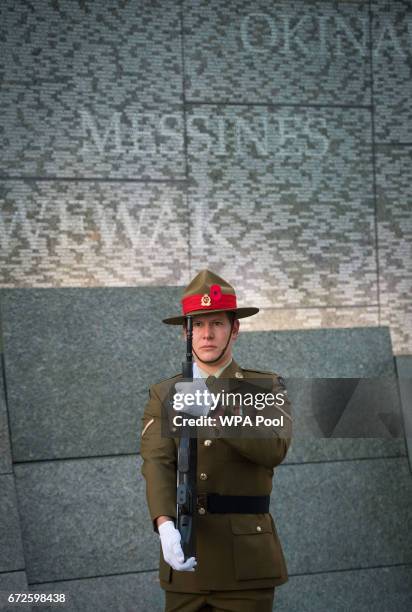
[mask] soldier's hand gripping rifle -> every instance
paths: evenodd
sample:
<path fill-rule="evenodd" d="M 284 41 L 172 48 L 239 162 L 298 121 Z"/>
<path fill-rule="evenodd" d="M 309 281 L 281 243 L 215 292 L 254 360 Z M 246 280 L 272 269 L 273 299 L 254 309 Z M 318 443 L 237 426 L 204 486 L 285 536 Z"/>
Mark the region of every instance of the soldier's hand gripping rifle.
<path fill-rule="evenodd" d="M 188 435 L 182 435 L 179 441 L 177 465 L 177 528 L 181 535 L 181 545 L 186 559 L 190 557 L 195 557 L 196 549 L 196 528 L 195 530 L 197 492 L 196 488 L 197 466 L 197 437 L 190 437 L 190 430 Z M 186 335 L 186 359 L 183 363 L 183 378 L 193 380 L 193 366 L 192 347 L 193 325 L 192 317 L 188 314 L 187 318 Z"/>

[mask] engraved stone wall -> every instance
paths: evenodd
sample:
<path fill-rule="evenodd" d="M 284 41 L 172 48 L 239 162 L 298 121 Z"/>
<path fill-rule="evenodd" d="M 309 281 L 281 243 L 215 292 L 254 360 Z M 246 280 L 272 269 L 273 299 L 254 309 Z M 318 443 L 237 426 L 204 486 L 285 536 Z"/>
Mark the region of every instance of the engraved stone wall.
<path fill-rule="evenodd" d="M 0 8 L 1 154 L 0 165 L 0 287 L 182 286 L 202 267 L 210 267 L 237 285 L 242 301 L 252 302 L 264 310 L 253 322 L 253 329 L 281 329 L 389 325 L 395 354 L 412 352 L 410 296 L 412 292 L 411 201 L 412 117 L 411 113 L 412 7 L 408 1 L 286 1 L 206 0 L 158 1 L 138 0 L 40 0 L 36 3 L 3 1 Z"/>

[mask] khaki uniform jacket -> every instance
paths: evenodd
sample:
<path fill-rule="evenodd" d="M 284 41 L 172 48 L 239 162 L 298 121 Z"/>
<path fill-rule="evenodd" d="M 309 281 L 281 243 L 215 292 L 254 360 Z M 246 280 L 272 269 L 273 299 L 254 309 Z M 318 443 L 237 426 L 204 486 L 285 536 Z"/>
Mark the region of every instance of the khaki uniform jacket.
<path fill-rule="evenodd" d="M 197 514 L 196 572 L 181 572 L 173 570 L 164 560 L 160 549 L 159 577 L 161 588 L 172 591 L 200 593 L 207 590 L 230 590 L 266 588 L 282 584 L 288 580 L 286 564 L 274 522 L 270 513 L 260 514 L 210 514 Z M 274 468 L 282 462 L 290 444 L 290 439 L 274 434 L 272 438 L 214 438 L 205 445 L 203 439 L 198 439 L 197 473 L 206 475 L 206 479 L 197 478 L 197 494 L 216 493 L 223 495 L 270 495 Z M 157 532 L 155 520 L 160 514 L 176 518 L 176 473 L 178 438 L 161 437 L 161 406 L 170 389 L 182 376 L 178 375 L 151 387 L 142 422 L 141 455 L 143 460 L 142 473 L 146 481 L 146 495 L 153 526 Z M 233 360 L 223 373 L 222 378 L 256 378 L 271 377 L 273 381 L 273 393 L 285 391 L 282 379 L 275 374 L 242 369 Z M 290 413 L 290 404 L 286 394 L 282 409 Z"/>

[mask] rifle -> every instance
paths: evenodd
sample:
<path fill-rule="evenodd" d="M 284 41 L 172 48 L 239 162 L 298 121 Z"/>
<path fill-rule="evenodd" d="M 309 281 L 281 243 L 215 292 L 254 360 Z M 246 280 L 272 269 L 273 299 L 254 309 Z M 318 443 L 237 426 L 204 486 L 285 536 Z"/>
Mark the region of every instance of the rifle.
<path fill-rule="evenodd" d="M 179 442 L 177 464 L 177 528 L 181 535 L 181 545 L 186 559 L 190 557 L 194 557 L 196 553 L 196 507 L 197 489 L 196 485 L 197 473 L 197 437 L 190 437 L 190 430 L 188 435 L 181 435 Z M 187 315 L 186 338 L 186 359 L 182 365 L 183 378 L 193 380 L 193 362 L 192 351 L 193 323 L 192 316 Z"/>

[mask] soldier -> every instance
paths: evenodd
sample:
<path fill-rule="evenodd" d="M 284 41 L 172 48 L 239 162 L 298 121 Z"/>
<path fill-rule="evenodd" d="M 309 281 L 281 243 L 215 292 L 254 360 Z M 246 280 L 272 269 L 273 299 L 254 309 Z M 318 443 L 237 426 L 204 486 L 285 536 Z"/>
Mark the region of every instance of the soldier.
<path fill-rule="evenodd" d="M 152 386 L 142 421 L 141 452 L 148 505 L 155 532 L 159 533 L 161 545 L 159 575 L 161 587 L 165 590 L 166 611 L 194 612 L 202 609 L 264 612 L 272 610 L 275 587 L 288 581 L 286 564 L 273 519 L 269 512 L 269 502 L 274 468 L 282 462 L 290 445 L 290 437 L 275 435 L 263 439 L 230 437 L 198 440 L 197 469 L 196 557 L 185 560 L 180 543 L 180 532 L 175 528 L 176 512 L 176 470 L 178 439 L 161 435 L 161 407 L 171 388 L 182 378 L 180 374 Z M 182 300 L 183 314 L 163 320 L 167 324 L 184 326 L 186 314 L 193 316 L 193 378 L 212 376 L 228 379 L 254 379 L 269 378 L 274 393 L 283 392 L 286 400 L 282 411 L 291 421 L 290 406 L 282 378 L 276 374 L 241 368 L 232 358 L 232 348 L 239 332 L 239 319 L 256 314 L 259 308 L 237 308 L 235 289 L 224 280 L 208 270 L 203 270 L 193 279 L 184 292 Z M 213 507 L 212 494 L 220 494 L 220 507 Z"/>

